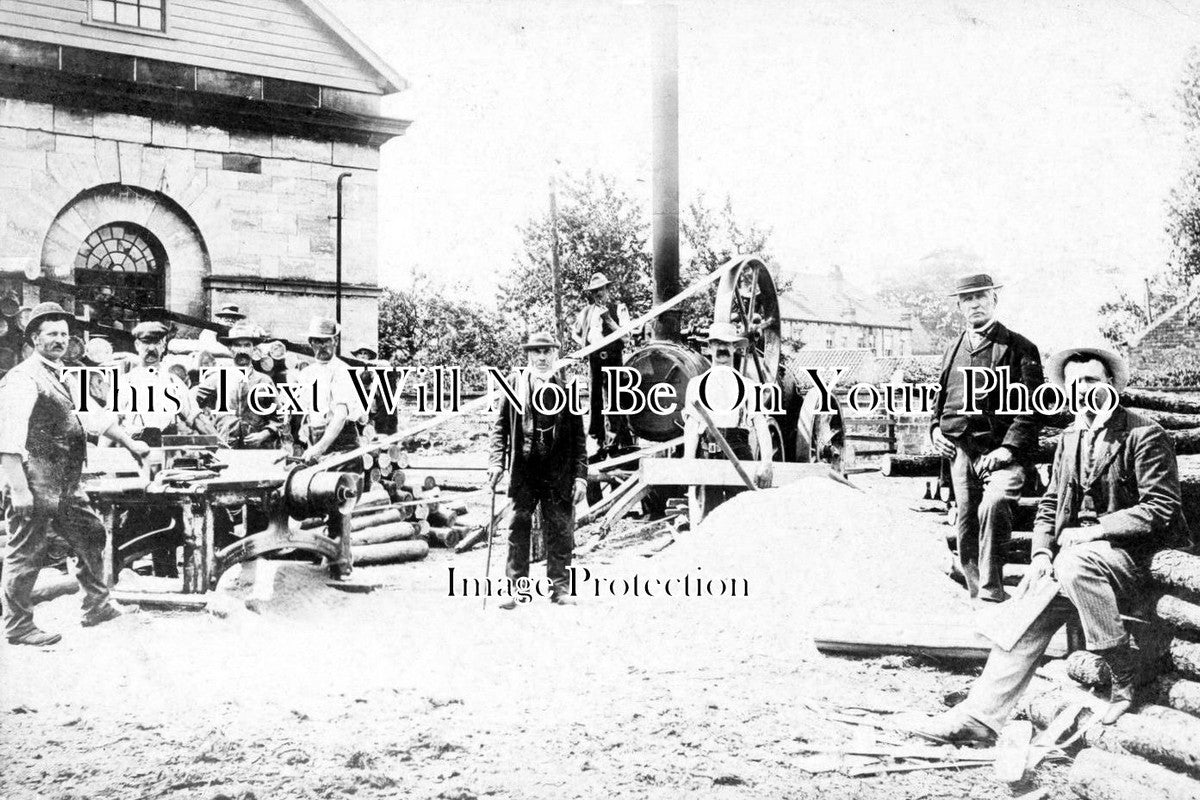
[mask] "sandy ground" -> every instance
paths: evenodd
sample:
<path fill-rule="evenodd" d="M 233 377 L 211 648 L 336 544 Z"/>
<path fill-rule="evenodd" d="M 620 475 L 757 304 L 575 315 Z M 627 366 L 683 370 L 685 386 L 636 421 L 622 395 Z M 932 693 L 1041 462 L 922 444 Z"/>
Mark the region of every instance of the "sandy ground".
<path fill-rule="evenodd" d="M 283 571 L 296 590 L 282 589 L 263 615 L 241 610 L 224 619 L 205 613 L 144 612 L 91 630 L 78 627 L 76 598 L 64 597 L 38 608 L 39 623 L 64 634 L 64 643 L 47 650 L 0 646 L 0 798 L 458 798 L 726 797 L 731 798 L 1010 798 L 1041 784 L 1064 797 L 1062 766 L 1042 766 L 1031 783 L 1014 789 L 994 781 L 989 768 L 857 778 L 806 771 L 806 746 L 846 743 L 862 729 L 823 719 L 801 701 L 933 712 L 943 708 L 943 696 L 965 688 L 976 671 L 898 658 L 829 658 L 815 652 L 808 631 L 829 609 L 877 621 L 894 609 L 966 615 L 961 591 L 940 574 L 943 530 L 929 517 L 906 509 L 920 495 L 919 483 L 860 476 L 866 495 L 814 478 L 799 487 L 741 496 L 717 511 L 708 524 L 648 559 L 642 553 L 666 540 L 623 547 L 617 538 L 576 562 L 604 579 L 689 575 L 748 579 L 748 598 L 582 596 L 576 608 L 553 607 L 544 598 L 507 613 L 474 597 L 449 597 L 449 567 L 459 576 L 482 577 L 486 553 L 434 551 L 425 562 L 357 570 L 354 578 L 386 585 L 372 594 L 350 595 L 327 588 L 302 568 Z M 493 553 L 492 574 L 502 571 L 503 543 Z"/>

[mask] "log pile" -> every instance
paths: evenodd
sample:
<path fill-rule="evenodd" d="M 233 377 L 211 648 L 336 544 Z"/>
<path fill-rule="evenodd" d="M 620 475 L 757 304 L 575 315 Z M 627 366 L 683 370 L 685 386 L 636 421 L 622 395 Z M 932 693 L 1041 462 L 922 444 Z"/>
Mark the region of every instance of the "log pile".
<path fill-rule="evenodd" d="M 1128 610 L 1126 620 L 1139 655 L 1138 664 L 1142 698 L 1149 703 L 1110 726 L 1092 726 L 1083 718 L 1078 724 L 1088 749 L 1079 755 L 1069 777 L 1075 793 L 1086 800 L 1109 800 L 1113 798 L 1200 798 L 1200 556 L 1170 549 L 1157 553 L 1150 566 L 1153 592 L 1142 607 Z M 1068 677 L 1087 688 L 1105 688 L 1110 680 L 1109 668 L 1097 654 L 1078 650 L 1067 657 L 1065 671 Z M 1044 726 L 1080 695 L 1078 689 L 1064 688 L 1029 698 L 1024 712 L 1037 725 Z"/>
<path fill-rule="evenodd" d="M 377 459 L 373 469 L 387 472 L 387 477 L 379 480 L 374 487 L 363 494 L 351 513 L 349 526 L 355 565 L 370 565 L 399 563 L 424 559 L 431 548 L 457 548 L 465 537 L 476 538 L 477 529 L 486 530 L 486 526 L 464 524 L 463 518 L 468 512 L 466 505 L 454 499 L 449 491 L 443 498 L 442 488 L 432 476 L 411 484 L 404 470 L 396 467 L 385 458 L 382 467 Z M 325 518 L 312 518 L 301 521 L 301 529 L 325 528 Z M 375 458 L 386 457 L 387 453 L 378 453 Z"/>

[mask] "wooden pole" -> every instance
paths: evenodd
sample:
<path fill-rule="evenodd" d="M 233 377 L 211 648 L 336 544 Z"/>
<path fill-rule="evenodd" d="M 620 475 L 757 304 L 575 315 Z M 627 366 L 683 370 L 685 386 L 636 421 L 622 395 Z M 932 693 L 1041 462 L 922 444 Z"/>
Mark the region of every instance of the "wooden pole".
<path fill-rule="evenodd" d="M 557 340 L 561 343 L 565 341 L 564 337 L 562 299 L 562 286 L 559 256 L 559 242 L 557 226 L 556 181 L 552 174 L 549 183 L 550 217 L 551 235 L 551 254 L 552 282 L 554 297 L 555 320 Z"/>

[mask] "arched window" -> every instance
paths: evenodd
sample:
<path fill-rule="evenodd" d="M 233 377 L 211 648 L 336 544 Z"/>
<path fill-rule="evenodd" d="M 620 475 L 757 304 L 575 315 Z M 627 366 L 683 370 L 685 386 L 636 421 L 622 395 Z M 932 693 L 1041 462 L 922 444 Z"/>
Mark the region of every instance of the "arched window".
<path fill-rule="evenodd" d="M 107 325 L 117 324 L 128 331 L 137 322 L 144 308 L 165 306 L 165 274 L 167 263 L 165 251 L 158 239 L 144 227 L 130 222 L 112 222 L 96 229 L 85 239 L 75 258 L 74 281 L 77 286 L 90 288 L 75 299 L 92 307 L 94 320 Z"/>

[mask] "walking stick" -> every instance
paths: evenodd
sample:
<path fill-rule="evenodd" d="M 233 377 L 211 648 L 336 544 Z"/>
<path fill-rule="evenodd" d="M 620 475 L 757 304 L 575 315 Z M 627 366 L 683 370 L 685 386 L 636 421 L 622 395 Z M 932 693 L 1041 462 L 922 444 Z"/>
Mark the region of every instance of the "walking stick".
<path fill-rule="evenodd" d="M 496 521 L 495 507 L 496 499 L 496 483 L 491 483 L 491 494 L 489 524 L 487 553 L 485 569 L 485 585 L 487 588 L 483 598 L 483 609 L 486 610 L 486 603 L 491 591 L 490 584 L 490 566 Z"/>

